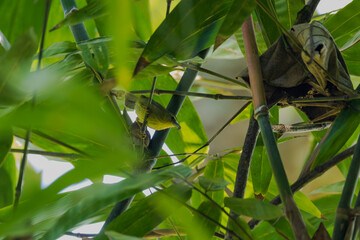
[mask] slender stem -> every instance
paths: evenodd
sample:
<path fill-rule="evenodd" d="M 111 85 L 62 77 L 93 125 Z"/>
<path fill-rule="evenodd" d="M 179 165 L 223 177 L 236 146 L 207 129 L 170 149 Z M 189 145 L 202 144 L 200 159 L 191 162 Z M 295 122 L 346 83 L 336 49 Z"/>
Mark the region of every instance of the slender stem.
<path fill-rule="evenodd" d="M 233 197 L 238 198 L 244 198 L 245 191 L 250 165 L 251 160 L 253 152 L 259 132 L 259 126 L 253 115 L 252 116 L 249 125 L 244 144 L 243 149 L 243 151 L 240 158 L 235 181 L 234 192 Z M 236 215 L 233 211 L 232 214 Z"/>
<path fill-rule="evenodd" d="M 291 185 L 291 189 L 293 193 L 297 192 L 298 191 L 302 188 L 308 183 L 324 174 L 325 172 L 339 163 L 354 154 L 355 146 L 353 146 L 342 152 L 338 154 L 324 163 L 316 167 L 312 170 L 303 176 L 301 177 L 295 182 Z M 281 199 L 279 195 L 278 195 L 270 201 L 271 204 L 278 205 L 281 203 Z M 248 223 L 250 227 L 250 228 L 254 228 L 260 221 L 256 220 L 252 220 Z"/>
<path fill-rule="evenodd" d="M 66 153 L 52 152 L 37 150 L 28 149 L 27 152 L 27 154 L 34 154 L 46 156 L 57 157 L 62 158 L 77 159 L 81 157 L 81 155 L 72 153 Z M 24 149 L 10 149 L 10 152 L 15 153 L 24 153 Z"/>
<path fill-rule="evenodd" d="M 352 201 L 354 194 L 355 188 L 358 181 L 358 177 L 360 172 L 360 135 L 358 141 L 356 145 L 353 158 L 350 165 L 348 173 L 341 196 L 336 215 L 333 234 L 333 240 L 340 240 L 344 238 L 349 226 L 350 216 L 347 214 L 343 213 L 343 210 L 350 210 Z"/>
<path fill-rule="evenodd" d="M 197 153 L 197 152 L 206 147 L 210 145 L 210 144 L 223 130 L 226 127 L 245 109 L 251 102 L 249 101 L 244 105 L 243 105 L 241 109 L 234 114 L 216 133 L 202 146 L 193 152 L 193 154 Z M 190 156 L 188 156 L 175 163 L 168 164 L 158 167 L 154 168 L 152 168 L 157 170 L 159 169 L 181 163 L 187 160 Z"/>
<path fill-rule="evenodd" d="M 181 66 L 192 69 L 197 71 L 206 73 L 223 79 L 241 86 L 247 88 L 249 88 L 248 84 L 243 80 L 243 82 L 241 82 L 237 80 L 220 74 L 210 70 L 202 68 L 202 67 L 189 63 L 183 62 L 185 63 L 181 63 L 180 62 Z M 241 79 L 240 77 L 239 79 Z"/>
<path fill-rule="evenodd" d="M 250 96 L 234 96 L 219 94 L 210 94 L 193 92 L 177 91 L 165 90 L 155 89 L 154 92 L 154 94 L 159 95 L 167 94 L 183 96 L 192 96 L 199 97 L 208 98 L 216 100 L 224 100 L 222 99 L 229 100 L 252 100 L 252 97 Z M 131 93 L 135 94 L 139 94 L 150 93 L 150 90 L 139 90 L 137 91 L 131 91 Z M 115 95 L 122 95 L 120 94 L 116 94 L 116 91 L 114 91 L 115 93 Z"/>
<path fill-rule="evenodd" d="M 292 98 L 288 99 L 288 102 L 289 104 L 294 103 L 298 103 L 317 102 L 327 102 L 344 101 L 348 101 L 353 100 L 360 99 L 360 95 L 342 95 L 344 96 L 339 96 L 323 97 L 305 98 Z"/>
<path fill-rule="evenodd" d="M 272 129 L 274 132 L 283 133 L 299 133 L 317 131 L 323 130 L 329 128 L 331 125 L 331 123 L 315 123 L 315 124 L 295 125 L 286 125 L 282 124 L 272 125 Z"/>
<path fill-rule="evenodd" d="M 300 11 L 298 12 L 296 20 L 294 24 L 294 25 L 304 23 L 308 23 L 310 22 L 318 4 L 321 1 L 319 0 L 309 0 L 305 7 Z"/>
<path fill-rule="evenodd" d="M 24 175 L 27 159 L 27 155 L 29 147 L 30 140 L 32 128 L 31 124 L 26 132 L 25 142 L 24 146 L 23 155 L 20 165 L 19 177 L 15 191 L 15 197 L 13 206 L 15 211 L 19 202 L 22 190 L 23 181 Z M 44 21 L 43 23 L 42 36 L 41 38 L 38 59 L 37 71 L 39 71 L 41 67 L 41 63 L 45 38 L 46 29 L 47 25 L 49 12 L 51 4 L 51 0 L 47 0 L 45 3 Z M 31 109 L 33 110 L 35 106 L 36 102 L 36 93 L 34 93 L 32 98 L 31 105 Z"/>

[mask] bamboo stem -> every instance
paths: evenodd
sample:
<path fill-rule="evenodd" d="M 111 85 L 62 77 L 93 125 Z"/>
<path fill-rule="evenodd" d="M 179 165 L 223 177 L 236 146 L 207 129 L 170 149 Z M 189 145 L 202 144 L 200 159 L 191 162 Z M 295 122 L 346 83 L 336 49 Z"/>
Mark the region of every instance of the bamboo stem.
<path fill-rule="evenodd" d="M 244 39 L 245 50 L 247 58 L 250 82 L 253 98 L 254 108 L 255 110 L 254 115 L 258 122 L 269 159 L 273 172 L 280 194 L 280 195 L 285 207 L 285 214 L 291 225 L 294 233 L 295 239 L 309 239 L 309 238 L 306 228 L 299 210 L 294 202 L 288 180 L 285 172 L 271 127 L 268 116 L 268 110 L 266 105 L 266 101 L 260 63 L 253 26 L 252 16 L 251 16 L 243 23 L 242 28 Z"/>
<path fill-rule="evenodd" d="M 346 232 L 347 234 L 348 227 L 350 227 L 349 223 L 351 216 L 345 212 L 350 209 L 356 185 L 358 181 L 358 177 L 360 172 L 360 135 L 358 141 L 356 145 L 353 158 L 350 165 L 348 173 L 341 196 L 337 210 L 334 226 L 333 237 L 334 240 L 340 240 L 344 239 Z"/>

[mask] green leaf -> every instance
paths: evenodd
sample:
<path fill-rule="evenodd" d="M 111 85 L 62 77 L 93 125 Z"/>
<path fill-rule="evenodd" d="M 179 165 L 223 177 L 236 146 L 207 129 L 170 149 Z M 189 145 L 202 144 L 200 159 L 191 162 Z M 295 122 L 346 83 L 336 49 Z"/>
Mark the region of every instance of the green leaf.
<path fill-rule="evenodd" d="M 42 56 L 43 58 L 54 57 L 64 56 L 67 54 L 78 50 L 76 46 L 76 43 L 68 41 L 64 41 L 66 42 L 56 42 L 49 47 L 43 51 L 43 55 Z"/>
<path fill-rule="evenodd" d="M 251 103 L 230 123 L 233 124 L 240 121 L 247 119 L 251 119 L 250 118 L 253 112 L 253 104 Z"/>
<path fill-rule="evenodd" d="M 142 0 L 138 1 L 131 1 L 132 21 L 134 29 L 139 38 L 144 41 L 148 41 L 152 33 L 152 28 L 150 14 L 149 4 L 149 0 Z"/>
<path fill-rule="evenodd" d="M 20 203 L 16 213 L 8 217 L 7 222 L 0 224 L 0 235 L 19 234 L 28 234 L 34 231 L 47 230 L 42 239 L 55 239 L 71 228 L 80 223 L 84 223 L 93 217 L 95 213 L 108 206 L 129 197 L 150 187 L 161 183 L 171 178 L 175 178 L 180 176 L 186 178 L 191 174 L 191 170 L 183 166 L 179 166 L 170 169 L 162 170 L 152 173 L 139 175 L 134 178 L 129 178 L 115 184 L 106 184 L 98 183 L 82 189 L 65 194 L 60 194 L 54 195 L 52 189 L 46 189 L 41 192 L 34 195 L 32 199 Z M 28 226 L 28 221 L 32 221 L 32 227 Z"/>
<path fill-rule="evenodd" d="M 315 205 L 306 195 L 299 191 L 295 193 L 293 197 L 296 204 L 299 209 L 312 215 L 318 218 L 321 218 L 322 216 L 321 212 L 320 211 Z"/>
<path fill-rule="evenodd" d="M 29 30 L 19 37 L 13 44 L 10 50 L 3 55 L 0 60 L 0 107 L 6 107 L 19 104 L 23 102 L 31 97 L 31 91 L 33 88 L 28 86 L 30 83 L 30 79 L 26 79 L 29 72 L 32 61 L 32 58 L 35 53 L 37 49 L 37 40 L 35 34 L 33 30 Z"/>
<path fill-rule="evenodd" d="M 345 45 L 346 45 L 348 41 L 351 41 L 352 37 L 358 32 L 360 28 L 358 24 L 360 20 L 360 14 L 357 10 L 360 6 L 360 1 L 353 1 L 345 7 L 341 9 L 335 14 L 330 16 L 324 23 L 325 27 L 327 28 L 334 39 L 336 43 L 340 49 Z"/>
<path fill-rule="evenodd" d="M 16 1 L 10 0 L 1 0 L 0 14 L 1 18 L 0 24 L 0 28 L 2 32 L 10 43 L 12 45 L 22 35 L 31 28 L 35 36 L 39 37 L 41 34 L 43 24 L 45 4 L 45 1 L 36 1 L 20 0 Z M 37 42 L 34 44 L 37 45 Z"/>
<path fill-rule="evenodd" d="M 128 235 L 126 235 L 113 231 L 105 231 L 104 233 L 108 238 L 110 240 L 142 240 L 142 238 L 133 237 Z"/>
<path fill-rule="evenodd" d="M 293 25 L 296 19 L 297 15 L 298 12 L 303 8 L 305 4 L 305 0 L 275 0 L 275 6 L 278 18 L 280 22 L 285 28 L 286 29 L 290 29 Z"/>
<path fill-rule="evenodd" d="M 254 239 L 273 240 L 283 240 L 284 238 L 277 233 L 275 229 L 269 222 L 263 221 L 259 223 L 253 231 Z"/>
<path fill-rule="evenodd" d="M 231 5 L 230 9 L 226 15 L 224 20 L 220 28 L 215 41 L 215 45 L 214 47 L 215 49 L 219 46 L 239 29 L 244 21 L 248 18 L 250 14 L 256 6 L 256 2 L 253 0 L 234 0 Z"/>
<path fill-rule="evenodd" d="M 280 207 L 272 205 L 273 204 L 263 202 L 257 199 L 249 199 L 229 198 L 225 198 L 225 206 L 228 207 L 235 212 L 240 215 L 242 215 L 250 217 L 261 220 L 268 220 L 272 219 L 277 218 L 283 215 L 282 209 Z"/>
<path fill-rule="evenodd" d="M 262 36 L 267 46 L 268 47 L 269 47 L 280 37 L 281 33 L 281 31 L 275 22 L 269 16 L 260 6 L 256 6 L 256 11 L 255 11 L 261 31 Z M 276 15 L 274 4 L 274 0 L 259 0 L 266 8 L 267 9 L 277 18 L 277 13 Z"/>
<path fill-rule="evenodd" d="M 343 52 L 342 53 L 343 56 L 347 66 L 349 73 L 352 75 L 360 76 L 360 72 L 359 67 L 360 61 L 358 57 L 360 53 L 360 44 L 358 44 L 353 47 Z"/>
<path fill-rule="evenodd" d="M 134 236 L 141 237 L 152 230 L 162 222 L 174 212 L 179 210 L 182 206 L 191 196 L 191 189 L 185 185 L 177 184 L 179 185 L 174 185 L 163 191 L 155 193 L 146 198 L 139 201 L 128 210 L 114 220 L 106 227 L 105 231 L 112 230 L 124 234 Z M 94 239 L 105 239 L 103 235 L 99 235 Z"/>
<path fill-rule="evenodd" d="M 208 179 L 214 179 L 217 181 L 220 179 L 224 179 L 224 169 L 223 160 L 221 159 L 213 159 L 215 160 L 210 160 L 207 164 L 205 170 L 204 177 Z M 212 192 L 208 192 L 207 195 L 216 202 L 220 205 L 223 205 L 224 191 L 225 190 L 220 190 L 218 191 Z"/>
<path fill-rule="evenodd" d="M 108 1 L 101 0 L 90 0 L 92 1 L 88 1 L 88 5 L 80 9 L 73 10 L 59 23 L 53 27 L 50 31 L 52 31 L 64 26 L 75 25 L 84 22 L 84 21 L 100 17 L 106 14 L 107 14 L 106 9 L 106 4 L 108 4 Z"/>
<path fill-rule="evenodd" d="M 336 118 L 334 122 L 329 130 L 329 134 L 326 138 L 319 150 L 319 151 L 314 161 L 311 166 L 311 169 L 323 163 L 335 155 L 344 145 L 354 132 L 358 126 L 360 122 L 360 113 L 354 110 L 349 107 L 345 107 Z M 360 100 L 354 100 L 347 103 L 359 109 L 360 105 Z"/>
<path fill-rule="evenodd" d="M 220 1 L 214 0 L 189 0 L 185 1 L 181 1 L 172 11 L 152 35 L 143 52 L 138 62 L 134 71 L 135 75 L 147 66 L 164 55 L 169 53 L 179 60 L 192 57 L 202 50 L 207 48 L 213 44 L 215 39 L 215 35 L 219 29 L 222 19 L 230 6 L 231 1 L 229 0 Z"/>
<path fill-rule="evenodd" d="M 254 193 L 257 195 L 262 195 L 262 197 L 266 196 L 272 176 L 272 172 L 271 168 L 265 147 L 266 146 L 259 146 L 257 145 L 254 150 L 252 160 L 250 164 L 250 169 L 253 185 Z"/>
<path fill-rule="evenodd" d="M 196 221 L 198 225 L 196 226 L 201 228 L 203 233 L 202 236 L 203 239 L 211 239 L 217 227 L 217 225 L 213 222 L 205 217 L 195 213 L 194 221 Z M 199 207 L 197 210 L 208 217 L 209 218 L 216 222 L 220 221 L 221 212 L 219 208 L 215 206 L 212 202 L 208 201 L 204 201 Z M 193 240 L 198 239 L 190 234 L 189 239 Z"/>
<path fill-rule="evenodd" d="M 245 220 L 240 217 L 239 216 L 236 220 L 237 224 L 232 220 L 229 220 L 228 227 L 236 233 L 243 239 L 245 240 L 249 240 L 254 239 L 253 236 L 252 232 L 249 226 Z M 241 228 L 238 226 L 239 224 L 241 227 Z"/>
<path fill-rule="evenodd" d="M 13 127 L 4 125 L 0 127 L 0 167 L 1 167 L 5 160 L 7 155 L 9 152 L 12 145 L 13 139 L 13 133 L 12 128 Z"/>
<path fill-rule="evenodd" d="M 0 168 L 0 209 L 7 206 L 12 204 L 14 199 L 15 194 L 16 178 L 17 169 L 15 163 L 15 159 L 13 154 L 9 154 L 3 162 L 2 166 Z"/>
<path fill-rule="evenodd" d="M 225 180 L 221 178 L 207 178 L 203 176 L 201 176 L 197 179 L 199 179 L 199 184 L 200 182 L 201 187 L 205 189 L 205 191 L 215 191 L 222 190 L 230 183 Z"/>

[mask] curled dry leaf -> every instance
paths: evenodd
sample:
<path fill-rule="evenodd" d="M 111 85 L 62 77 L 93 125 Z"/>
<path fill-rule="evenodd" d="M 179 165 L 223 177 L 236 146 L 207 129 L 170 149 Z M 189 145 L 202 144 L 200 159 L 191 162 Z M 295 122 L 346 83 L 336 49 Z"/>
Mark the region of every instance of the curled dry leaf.
<path fill-rule="evenodd" d="M 309 98 L 313 97 L 330 96 L 337 96 L 347 94 L 354 94 L 353 86 L 344 60 L 333 39 L 328 31 L 321 23 L 315 21 L 310 24 L 306 23 L 295 25 L 285 34 L 280 37 L 260 58 L 267 102 L 270 106 L 277 103 L 284 105 L 293 105 L 289 99 L 303 97 Z M 337 113 L 343 106 L 343 104 L 333 105 L 307 106 L 296 104 L 295 106 L 306 114 L 310 120 L 316 122 L 333 120 L 334 116 L 325 115 L 330 111 Z M 248 70 L 246 69 L 240 73 L 240 77 L 249 82 Z"/>

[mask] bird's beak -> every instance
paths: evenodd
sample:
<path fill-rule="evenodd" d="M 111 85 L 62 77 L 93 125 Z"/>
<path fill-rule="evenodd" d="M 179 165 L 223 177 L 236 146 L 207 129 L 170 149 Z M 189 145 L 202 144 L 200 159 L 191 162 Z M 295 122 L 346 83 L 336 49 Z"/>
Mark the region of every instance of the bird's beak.
<path fill-rule="evenodd" d="M 172 121 L 173 125 L 177 127 L 178 131 L 179 129 L 180 131 L 181 127 L 178 122 L 176 118 L 172 117 Z"/>

